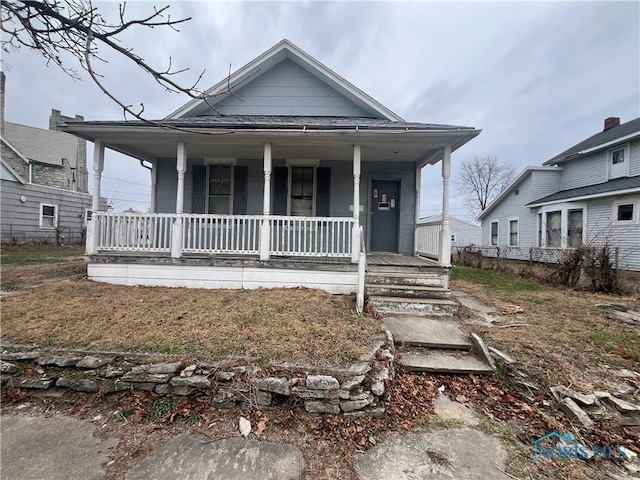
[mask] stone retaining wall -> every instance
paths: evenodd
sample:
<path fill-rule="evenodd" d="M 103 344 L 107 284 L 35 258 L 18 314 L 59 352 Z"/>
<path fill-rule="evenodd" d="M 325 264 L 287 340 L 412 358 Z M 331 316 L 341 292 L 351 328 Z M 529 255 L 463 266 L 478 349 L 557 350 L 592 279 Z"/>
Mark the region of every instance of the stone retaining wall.
<path fill-rule="evenodd" d="M 283 365 L 270 364 L 261 368 L 254 362 L 239 359 L 213 364 L 164 357 L 111 352 L 92 353 L 73 351 L 51 353 L 42 351 L 7 348 L 2 351 L 1 374 L 0 378 L 3 388 L 19 388 L 50 391 L 67 389 L 75 392 L 102 393 L 133 391 L 152 391 L 159 395 L 192 396 L 207 396 L 211 405 L 227 409 L 236 405 L 265 407 L 292 399 L 300 402 L 308 412 L 338 414 L 353 416 L 383 414 L 384 408 L 378 403 L 394 376 L 394 351 L 392 338 L 388 333 L 386 342 L 380 342 L 367 357 L 345 368 L 321 368 L 287 364 Z"/>

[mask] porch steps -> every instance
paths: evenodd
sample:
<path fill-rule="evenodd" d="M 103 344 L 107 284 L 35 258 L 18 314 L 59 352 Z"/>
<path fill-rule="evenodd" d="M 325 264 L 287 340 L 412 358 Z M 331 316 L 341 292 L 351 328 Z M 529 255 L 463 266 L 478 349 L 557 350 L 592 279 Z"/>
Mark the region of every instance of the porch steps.
<path fill-rule="evenodd" d="M 423 372 L 435 374 L 455 374 L 459 375 L 474 374 L 493 374 L 493 369 L 485 360 L 481 352 L 476 352 L 473 347 L 473 343 L 469 337 L 461 331 L 457 322 L 453 320 L 440 317 L 429 317 L 414 315 L 394 315 L 383 318 L 384 325 L 392 334 L 397 347 L 396 352 L 397 364 L 404 370 L 415 372 Z"/>
<path fill-rule="evenodd" d="M 414 272 L 410 274 L 396 273 L 375 272 L 369 271 L 366 277 L 367 283 L 370 285 L 401 285 L 412 286 L 435 287 L 445 287 L 445 282 L 441 274 L 435 273 L 424 273 Z"/>
<path fill-rule="evenodd" d="M 374 296 L 368 296 L 369 303 L 379 312 L 385 314 L 397 314 L 399 313 L 437 315 L 453 315 L 457 310 L 458 306 L 456 302 L 447 299 L 427 298 L 400 297 L 392 296 Z"/>
<path fill-rule="evenodd" d="M 376 296 L 391 297 L 414 298 L 419 298 L 448 299 L 452 296 L 450 290 L 442 287 L 407 285 L 392 285 L 368 284 L 364 286 L 369 295 Z"/>

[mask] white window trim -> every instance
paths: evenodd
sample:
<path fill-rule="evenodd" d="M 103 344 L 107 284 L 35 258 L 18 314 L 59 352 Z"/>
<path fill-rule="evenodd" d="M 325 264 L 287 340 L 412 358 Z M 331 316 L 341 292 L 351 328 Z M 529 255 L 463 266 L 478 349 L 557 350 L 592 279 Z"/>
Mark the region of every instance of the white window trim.
<path fill-rule="evenodd" d="M 39 210 L 39 228 L 46 229 L 56 229 L 58 226 L 58 222 L 59 212 L 58 205 L 45 203 L 40 203 Z M 54 215 L 53 226 L 43 225 L 43 207 L 54 207 Z"/>
<path fill-rule="evenodd" d="M 607 179 L 610 180 L 617 178 L 628 177 L 630 168 L 630 145 L 628 142 L 627 144 L 619 145 L 615 147 L 611 148 L 607 150 Z M 624 150 L 624 172 L 622 175 L 614 177 L 611 176 L 612 161 L 612 153 L 619 150 Z"/>
<path fill-rule="evenodd" d="M 499 229 L 500 223 L 498 219 L 495 219 L 490 221 L 489 235 L 489 244 L 492 246 L 499 246 L 500 244 L 500 240 Z M 497 230 L 496 241 L 495 245 L 493 242 L 492 236 L 492 226 L 495 222 L 497 225 Z"/>
<path fill-rule="evenodd" d="M 541 248 L 550 248 L 554 249 L 561 248 L 568 248 L 568 211 L 582 209 L 583 213 L 582 226 L 582 245 L 586 244 L 587 240 L 587 222 L 588 212 L 586 203 L 563 202 L 544 206 L 539 209 L 536 213 L 542 213 L 542 243 Z M 547 246 L 546 224 L 547 220 L 547 212 L 561 211 L 561 247 L 551 247 Z"/>
<path fill-rule="evenodd" d="M 639 216 L 638 209 L 640 206 L 640 202 L 632 200 L 623 201 L 625 200 L 614 201 L 612 207 L 612 225 L 628 225 L 638 223 L 640 215 Z M 633 215 L 631 220 L 618 220 L 618 207 L 622 205 L 629 205 L 629 204 L 633 205 Z"/>
<path fill-rule="evenodd" d="M 507 245 L 510 247 L 518 247 L 520 246 L 519 217 L 512 217 L 508 219 L 507 223 L 508 227 L 508 234 Z M 515 220 L 517 226 L 516 235 L 517 241 L 515 245 L 511 245 L 511 222 Z"/>
<path fill-rule="evenodd" d="M 311 216 L 315 218 L 316 212 L 317 190 L 317 168 L 320 160 L 287 160 L 286 164 L 288 168 L 287 201 L 287 216 L 291 216 L 292 179 L 292 167 L 313 167 L 313 187 L 312 210 Z"/>
<path fill-rule="evenodd" d="M 205 158 L 206 172 L 206 186 L 205 209 L 205 213 L 209 215 L 210 179 L 210 166 L 214 166 L 218 165 L 223 166 L 231 166 L 230 183 L 230 193 L 229 210 L 226 215 L 232 215 L 233 211 L 234 191 L 234 183 L 235 167 L 237 163 L 237 159 L 233 158 Z"/>

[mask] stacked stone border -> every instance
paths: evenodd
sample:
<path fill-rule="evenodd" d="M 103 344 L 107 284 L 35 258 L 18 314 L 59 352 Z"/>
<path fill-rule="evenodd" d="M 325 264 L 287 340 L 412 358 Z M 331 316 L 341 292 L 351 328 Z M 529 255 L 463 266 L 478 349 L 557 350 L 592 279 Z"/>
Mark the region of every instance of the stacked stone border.
<path fill-rule="evenodd" d="M 345 416 L 380 415 L 385 411 L 380 401 L 394 376 L 394 347 L 392 335 L 387 331 L 385 341 L 380 341 L 366 356 L 346 367 L 314 367 L 287 363 L 283 364 L 263 363 L 256 359 L 237 358 L 222 362 L 208 363 L 173 356 L 119 352 L 96 352 L 81 350 L 47 351 L 23 348 L 17 345 L 2 346 L 1 379 L 2 388 L 18 388 L 51 393 L 65 390 L 88 393 L 136 392 L 154 392 L 159 395 L 207 397 L 210 404 L 220 408 L 231 408 L 237 406 L 269 406 L 288 401 L 301 404 L 308 413 L 341 414 Z"/>

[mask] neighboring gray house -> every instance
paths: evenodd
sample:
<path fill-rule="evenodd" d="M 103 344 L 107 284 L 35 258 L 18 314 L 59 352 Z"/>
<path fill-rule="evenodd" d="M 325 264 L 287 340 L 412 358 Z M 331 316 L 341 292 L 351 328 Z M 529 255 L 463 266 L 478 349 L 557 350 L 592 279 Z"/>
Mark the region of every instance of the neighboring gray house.
<path fill-rule="evenodd" d="M 619 248 L 620 267 L 640 271 L 640 118 L 621 124 L 619 118 L 612 117 L 605 120 L 603 131 L 594 135 L 547 161 L 542 166 L 526 168 L 503 193 L 478 216 L 482 226 L 483 246 L 500 246 L 503 255 L 518 258 L 529 258 L 530 247 L 541 247 L 540 254 L 556 252 L 561 249 L 586 245 L 608 245 Z"/>
<path fill-rule="evenodd" d="M 0 121 L 1 164 L 0 168 L 1 188 L 1 243 L 39 242 L 62 243 L 80 242 L 84 240 L 86 229 L 86 213 L 91 205 L 91 197 L 88 193 L 88 173 L 86 167 L 86 142 L 74 136 L 56 130 L 59 125 L 69 120 L 83 120 L 79 115 L 74 118 L 62 116 L 58 110 L 52 110 L 49 130 L 8 122 L 4 118 L 5 74 L 1 72 L 1 81 L 2 115 Z"/>
<path fill-rule="evenodd" d="M 248 288 L 282 286 L 309 286 L 337 293 L 355 292 L 364 280 L 359 264 L 364 257 L 370 269 L 377 255 L 394 253 L 376 261 L 391 272 L 398 267 L 420 271 L 425 277 L 430 269 L 446 288 L 450 263 L 450 244 L 448 202 L 451 154 L 481 132 L 470 127 L 408 122 L 285 39 L 207 91 L 207 100 L 194 99 L 161 121 L 168 128 L 137 121 L 104 121 L 66 122 L 64 130 L 94 142 L 94 213 L 88 229 L 89 278 L 114 283 L 231 288 Z M 136 215 L 97 211 L 105 148 L 113 149 L 149 164 L 152 169 L 151 214 Z M 422 167 L 442 162 L 443 197 L 443 232 L 434 252 L 438 262 L 415 257 Z"/>

